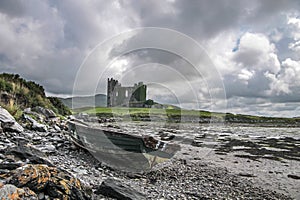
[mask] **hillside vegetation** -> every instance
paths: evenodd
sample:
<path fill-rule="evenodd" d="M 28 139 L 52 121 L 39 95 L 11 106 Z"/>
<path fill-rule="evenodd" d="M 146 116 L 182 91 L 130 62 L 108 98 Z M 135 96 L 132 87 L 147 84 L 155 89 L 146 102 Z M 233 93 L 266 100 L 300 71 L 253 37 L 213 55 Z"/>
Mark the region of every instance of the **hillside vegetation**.
<path fill-rule="evenodd" d="M 4 73 L 0 75 L 0 105 L 5 108 L 13 115 L 16 117 L 20 116 L 23 109 L 27 108 L 31 108 L 39 106 L 53 110 L 56 114 L 65 115 L 71 114 L 70 110 L 56 97 L 46 97 L 44 89 L 42 86 L 32 81 L 27 81 L 19 76 L 18 74 L 10 74 Z"/>

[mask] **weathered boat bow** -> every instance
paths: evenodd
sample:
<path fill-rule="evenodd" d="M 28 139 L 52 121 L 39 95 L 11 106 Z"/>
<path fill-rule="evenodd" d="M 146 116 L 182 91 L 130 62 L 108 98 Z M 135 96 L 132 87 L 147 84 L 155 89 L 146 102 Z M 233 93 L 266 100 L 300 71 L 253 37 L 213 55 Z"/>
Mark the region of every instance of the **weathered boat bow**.
<path fill-rule="evenodd" d="M 69 121 L 69 126 L 72 137 L 78 145 L 83 145 L 84 148 L 89 150 L 96 159 L 107 164 L 112 167 L 127 171 L 142 171 L 151 169 L 154 165 L 172 158 L 179 149 L 180 151 L 180 146 L 176 144 L 160 141 L 151 136 L 141 136 L 105 129 L 106 128 L 91 125 L 78 120 Z"/>

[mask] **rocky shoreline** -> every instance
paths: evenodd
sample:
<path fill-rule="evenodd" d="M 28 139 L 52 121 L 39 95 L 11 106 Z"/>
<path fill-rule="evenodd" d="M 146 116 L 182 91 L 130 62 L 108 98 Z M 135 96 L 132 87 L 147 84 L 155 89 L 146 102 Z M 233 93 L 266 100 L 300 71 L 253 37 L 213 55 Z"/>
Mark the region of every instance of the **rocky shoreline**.
<path fill-rule="evenodd" d="M 41 109 L 27 112 L 32 119 L 27 119 L 20 125 L 1 108 L 0 117 L 2 132 L 0 136 L 0 199 L 292 199 L 291 197 L 258 187 L 250 181 L 223 168 L 210 165 L 197 158 L 191 159 L 185 159 L 182 155 L 188 152 L 183 152 L 179 155 L 147 172 L 135 173 L 122 172 L 104 165 L 95 159 L 89 152 L 74 145 L 70 140 L 65 121 L 49 115 Z M 33 116 L 38 116 L 42 118 L 44 123 L 37 122 Z"/>

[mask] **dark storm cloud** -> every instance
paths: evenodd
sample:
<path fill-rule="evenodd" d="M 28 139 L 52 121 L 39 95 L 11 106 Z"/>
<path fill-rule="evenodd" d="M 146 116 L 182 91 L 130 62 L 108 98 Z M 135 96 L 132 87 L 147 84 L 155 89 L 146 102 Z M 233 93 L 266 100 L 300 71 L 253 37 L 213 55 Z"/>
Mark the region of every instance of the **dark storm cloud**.
<path fill-rule="evenodd" d="M 0 12 L 0 21 L 1 25 L 0 36 L 0 54 L 1 54 L 0 67 L 1 71 L 5 71 L 20 74 L 27 79 L 34 80 L 45 86 L 48 92 L 55 93 L 62 93 L 71 94 L 75 77 L 80 65 L 89 51 L 104 39 L 113 35 L 129 27 L 127 26 L 126 17 L 119 21 L 124 13 L 118 6 L 106 1 L 92 1 L 86 4 L 81 1 L 54 1 L 48 2 L 32 1 L 1 1 Z M 110 8 L 111 12 L 107 12 Z"/>
<path fill-rule="evenodd" d="M 269 82 L 264 75 L 260 73 L 255 76 L 246 84 L 242 81 L 236 78 L 236 76 L 232 75 L 226 75 L 224 78 L 224 83 L 226 91 L 226 95 L 228 99 L 229 98 L 236 96 L 245 97 L 251 98 L 249 97 L 258 98 L 267 98 L 267 94 L 265 94 L 265 92 L 269 87 Z"/>
<path fill-rule="evenodd" d="M 138 79 L 147 81 L 150 77 L 153 81 L 172 82 L 177 80 L 170 76 L 170 71 L 166 72 L 167 74 L 163 73 L 156 68 L 160 68 L 156 64 L 167 67 L 175 73 L 176 72 L 183 75 L 192 80 L 192 79 L 201 78 L 201 74 L 197 70 L 195 66 L 193 66 L 184 58 L 171 52 L 165 51 L 167 50 L 153 49 L 149 48 L 149 49 L 136 50 L 120 57 L 119 59 L 126 59 L 130 62 L 127 67 L 124 73 L 129 73 L 132 78 L 131 81 L 134 81 L 134 79 Z M 137 68 L 144 68 L 141 70 L 137 73 L 132 69 Z M 148 64 L 153 62 L 153 65 L 149 65 L 144 67 L 143 66 Z M 148 75 L 152 74 L 152 76 Z"/>
<path fill-rule="evenodd" d="M 266 22 L 270 23 L 270 21 L 273 22 L 279 18 L 275 17 L 279 12 L 280 13 L 288 11 L 293 11 L 297 12 L 298 11 L 300 6 L 300 2 L 297 0 L 287 0 L 289 1 L 283 0 L 266 0 L 262 1 L 256 0 L 258 1 L 252 1 L 253 3 L 253 10 L 251 10 L 250 15 L 247 21 L 250 23 L 256 23 L 254 24 L 260 23 L 265 25 Z"/>
<path fill-rule="evenodd" d="M 296 48 L 300 39 L 297 34 L 300 30 L 300 20 L 298 25 L 300 2 L 296 0 L 263 0 L 243 1 L 225 0 L 181 1 L 177 0 L 157 1 L 142 0 L 138 1 L 121 0 L 109 1 L 99 1 L 91 0 L 83 2 L 78 0 L 52 1 L 29 1 L 18 0 L 14 1 L 2 0 L 0 4 L 0 71 L 18 73 L 28 79 L 36 81 L 45 86 L 48 92 L 59 94 L 71 94 L 76 75 L 83 60 L 96 45 L 118 33 L 135 28 L 147 26 L 174 29 L 191 37 L 201 44 L 211 57 L 222 76 L 229 102 L 236 107 L 236 111 L 243 111 L 253 113 L 258 113 L 255 104 L 264 107 L 260 112 L 267 114 L 279 114 L 270 112 L 271 108 L 268 103 L 272 103 L 277 106 L 276 111 L 283 110 L 286 105 L 288 110 L 298 109 L 299 95 L 300 80 L 298 67 L 300 55 Z M 116 62 L 117 67 L 113 73 L 121 73 L 125 69 L 130 70 L 130 65 L 137 66 L 149 63 L 158 63 L 162 65 L 150 65 L 148 71 L 139 78 L 146 80 L 148 74 L 152 74 L 163 65 L 180 72 L 193 80 L 198 77 L 203 80 L 207 74 L 196 74 L 192 67 L 179 56 L 162 51 L 148 50 L 144 50 L 131 53 L 122 57 L 129 64 L 125 67 L 120 60 Z M 153 35 L 144 35 L 144 37 L 127 38 L 122 44 L 114 47 L 103 55 L 113 58 L 118 55 L 119 48 L 137 46 L 147 40 L 151 42 Z M 179 89 L 180 85 L 165 69 L 157 70 L 156 78 L 171 83 Z M 187 44 L 177 42 L 176 38 L 169 37 L 167 41 L 160 41 L 174 47 L 197 55 Z M 133 82 L 137 72 L 133 70 L 129 77 Z M 200 91 L 198 96 L 205 97 L 209 92 Z M 266 41 L 260 47 L 257 41 Z M 189 103 L 194 102 L 187 97 L 185 101 Z M 253 105 L 245 108 L 249 100 Z M 159 42 L 160 37 L 155 35 L 155 40 Z M 97 66 L 103 70 L 107 66 Z M 177 93 L 183 94 L 185 89 Z M 92 73 L 86 77 L 93 77 Z M 201 90 L 194 87 L 194 91 Z M 269 49 L 261 52 L 260 49 Z M 235 47 L 236 51 L 232 52 Z M 104 81 L 101 86 L 105 85 Z"/>
<path fill-rule="evenodd" d="M 141 17 L 141 26 L 156 27 L 154 26 L 170 28 L 177 30 L 197 39 L 206 39 L 211 38 L 231 28 L 238 28 L 242 29 L 251 27 L 252 30 L 259 29 L 273 23 L 278 23 L 278 19 L 282 20 L 278 14 L 293 11 L 298 11 L 300 8 L 300 3 L 296 0 L 284 1 L 286 0 L 267 0 L 263 1 L 257 0 L 250 1 L 242 0 L 243 1 L 227 0 L 220 1 L 218 0 L 192 0 L 188 2 L 184 1 L 176 1 L 153 2 L 145 0 L 140 0 L 131 5 L 130 1 L 121 1 L 123 6 L 127 9 L 137 13 Z"/>
<path fill-rule="evenodd" d="M 222 1 L 199 1 L 193 0 L 188 2 L 184 1 L 166 1 L 153 3 L 152 1 L 142 0 L 143 1 L 138 1 L 133 5 L 128 3 L 128 1 L 123 1 L 122 5 L 138 14 L 141 18 L 141 25 L 151 27 L 164 27 L 176 30 L 195 38 L 209 38 L 231 27 L 234 27 L 243 17 L 245 13 L 245 9 L 249 3 L 246 1 L 237 1 L 233 2 L 228 0 Z"/>

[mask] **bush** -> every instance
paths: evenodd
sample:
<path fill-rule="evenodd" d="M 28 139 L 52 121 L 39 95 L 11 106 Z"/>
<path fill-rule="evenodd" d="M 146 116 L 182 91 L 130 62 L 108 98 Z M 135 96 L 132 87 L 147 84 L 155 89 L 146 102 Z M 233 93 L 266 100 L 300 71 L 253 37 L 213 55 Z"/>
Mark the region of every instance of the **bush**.
<path fill-rule="evenodd" d="M 72 114 L 69 108 L 62 103 L 61 100 L 56 97 L 48 97 L 48 98 L 53 106 L 57 109 L 58 113 L 62 115 L 68 115 Z"/>
<path fill-rule="evenodd" d="M 0 90 L 2 91 L 9 92 L 13 91 L 13 85 L 11 83 L 4 81 L 6 80 L 0 79 Z"/>

